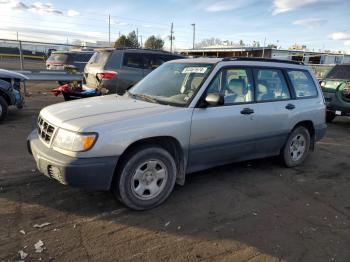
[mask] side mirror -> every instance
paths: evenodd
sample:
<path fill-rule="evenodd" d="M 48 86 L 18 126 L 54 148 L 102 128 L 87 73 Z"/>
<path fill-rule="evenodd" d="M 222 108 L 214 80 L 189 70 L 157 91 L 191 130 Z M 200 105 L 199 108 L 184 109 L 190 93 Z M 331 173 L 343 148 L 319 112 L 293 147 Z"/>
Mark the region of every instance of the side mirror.
<path fill-rule="evenodd" d="M 224 103 L 224 96 L 220 94 L 216 93 L 210 93 L 209 95 L 208 93 L 205 99 L 205 101 L 208 105 L 212 106 L 223 105 Z"/>

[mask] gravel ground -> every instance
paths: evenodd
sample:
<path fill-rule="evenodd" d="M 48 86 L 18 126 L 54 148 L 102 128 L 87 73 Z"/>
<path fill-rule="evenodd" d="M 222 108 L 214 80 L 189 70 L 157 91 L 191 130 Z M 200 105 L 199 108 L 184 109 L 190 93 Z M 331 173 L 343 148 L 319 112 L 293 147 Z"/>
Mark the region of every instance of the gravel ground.
<path fill-rule="evenodd" d="M 190 175 L 184 187 L 176 187 L 169 200 L 159 207 L 149 211 L 137 212 L 127 209 L 106 192 L 90 192 L 64 186 L 39 174 L 35 169 L 35 163 L 26 150 L 26 137 L 35 126 L 38 111 L 44 106 L 63 101 L 46 92 L 52 86 L 44 82 L 28 86 L 32 95 L 26 99 L 26 105 L 23 110 L 11 109 L 8 120 L 0 125 L 0 261 L 20 261 L 20 250 L 27 254 L 26 261 L 176 261 L 350 261 L 350 118 L 337 118 L 329 127 L 327 134 L 304 164 L 296 168 L 287 169 L 280 165 L 277 159 L 272 158 L 229 165 Z M 40 239 L 43 243 L 42 249 L 33 247 Z M 44 223 L 51 223 L 42 227 L 33 227 Z"/>

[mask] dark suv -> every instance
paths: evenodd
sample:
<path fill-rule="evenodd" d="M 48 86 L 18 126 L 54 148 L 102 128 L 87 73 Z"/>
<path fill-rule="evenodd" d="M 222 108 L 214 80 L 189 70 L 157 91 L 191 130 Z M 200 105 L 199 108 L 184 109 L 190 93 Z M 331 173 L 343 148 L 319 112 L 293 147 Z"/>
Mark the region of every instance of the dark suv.
<path fill-rule="evenodd" d="M 159 50 L 137 49 L 117 49 L 111 48 L 109 49 L 100 49 L 95 52 L 86 66 L 84 72 L 84 78 L 86 83 L 85 88 L 97 88 L 108 93 L 112 93 L 123 94 L 134 85 L 153 70 L 165 62 L 176 59 L 184 58 L 182 56 Z"/>
<path fill-rule="evenodd" d="M 93 51 L 54 51 L 47 60 L 46 63 L 46 68 L 49 70 L 75 70 L 79 72 L 83 72 L 86 65 L 94 53 Z"/>

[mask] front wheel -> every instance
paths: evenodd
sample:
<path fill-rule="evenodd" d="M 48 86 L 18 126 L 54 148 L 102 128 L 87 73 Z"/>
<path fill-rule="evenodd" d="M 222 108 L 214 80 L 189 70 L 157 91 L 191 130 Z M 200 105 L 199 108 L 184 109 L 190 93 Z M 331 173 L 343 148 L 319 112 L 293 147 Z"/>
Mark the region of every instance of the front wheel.
<path fill-rule="evenodd" d="M 0 97 L 0 121 L 2 121 L 7 117 L 8 109 L 8 105 L 5 99 L 1 96 Z"/>
<path fill-rule="evenodd" d="M 123 165 L 120 170 L 114 184 L 114 191 L 117 198 L 127 206 L 132 209 L 139 210 L 149 209 L 157 206 L 164 202 L 168 197 L 174 188 L 176 177 L 176 164 L 172 155 L 164 149 L 157 146 L 153 146 L 149 147 L 142 147 L 130 153 L 126 158 Z"/>
<path fill-rule="evenodd" d="M 291 134 L 290 134 L 281 154 L 282 155 L 282 159 L 284 163 L 287 167 L 293 167 L 298 165 L 302 163 L 306 158 L 309 152 L 310 146 L 310 134 L 308 130 L 304 127 L 300 126 L 293 130 Z"/>

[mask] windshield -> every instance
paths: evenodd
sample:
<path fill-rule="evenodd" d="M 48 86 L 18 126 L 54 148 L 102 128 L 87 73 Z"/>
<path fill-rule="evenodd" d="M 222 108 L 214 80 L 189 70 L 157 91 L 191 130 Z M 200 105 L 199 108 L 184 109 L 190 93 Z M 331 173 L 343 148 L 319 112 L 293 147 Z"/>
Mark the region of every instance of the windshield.
<path fill-rule="evenodd" d="M 324 81 L 324 83 L 322 85 L 322 90 L 325 91 L 331 91 L 335 92 L 338 87 L 343 84 L 345 85 L 345 82 L 344 81 L 332 80 L 326 80 L 328 81 Z"/>
<path fill-rule="evenodd" d="M 150 101 L 177 106 L 183 106 L 187 105 L 210 72 L 214 64 L 171 63 L 161 65 L 161 66 L 148 75 L 130 90 L 129 94 L 134 97 L 149 101 Z"/>

